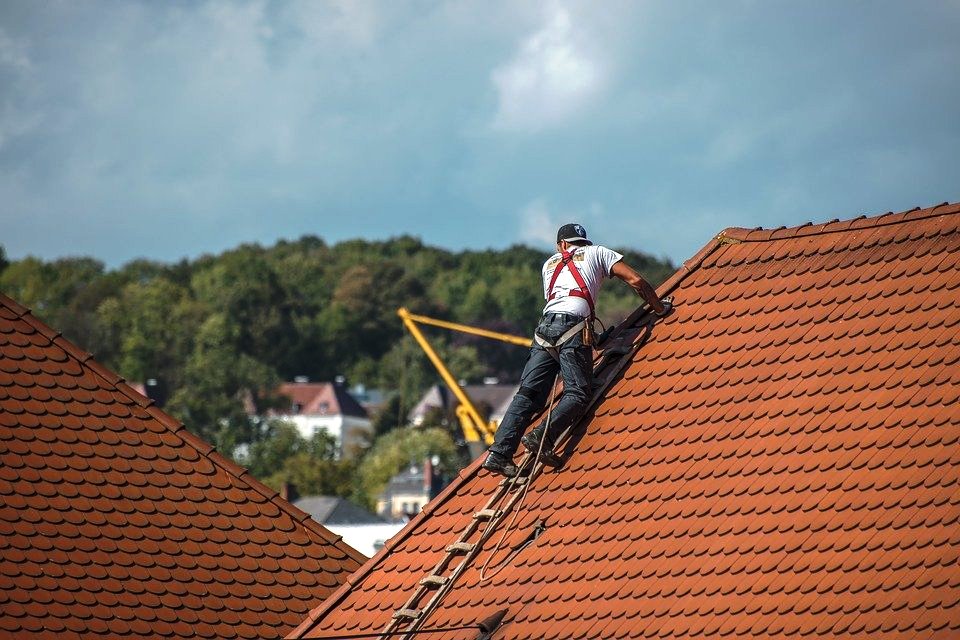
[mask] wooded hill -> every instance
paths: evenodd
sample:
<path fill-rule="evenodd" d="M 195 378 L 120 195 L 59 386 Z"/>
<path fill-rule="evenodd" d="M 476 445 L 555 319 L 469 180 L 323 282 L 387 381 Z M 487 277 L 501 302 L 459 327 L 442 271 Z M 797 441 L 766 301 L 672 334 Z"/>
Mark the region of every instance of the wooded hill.
<path fill-rule="evenodd" d="M 414 312 L 521 335 L 529 335 L 543 305 L 538 271 L 547 253 L 521 245 L 502 250 L 452 252 L 427 245 L 408 235 L 381 242 L 353 240 L 330 245 L 313 235 L 267 247 L 244 245 L 216 256 L 208 255 L 171 264 L 137 259 L 111 271 L 96 259 L 82 257 L 43 261 L 33 258 L 7 262 L 0 247 L 0 289 L 129 381 L 157 380 L 165 397 L 163 408 L 226 454 L 242 444 L 255 445 L 271 435 L 249 423 L 241 399 L 249 396 L 262 410 L 279 401 L 270 394 L 280 381 L 303 375 L 320 382 L 342 374 L 351 383 L 397 393 L 389 414 L 378 420 L 378 430 L 386 433 L 429 385 L 439 380 L 419 348 L 407 335 L 395 311 L 402 305 Z M 474 381 L 486 376 L 515 381 L 526 355 L 522 348 L 440 331 L 428 331 L 456 377 Z M 606 284 L 598 303 L 601 321 L 609 325 L 622 319 L 640 303 L 635 294 L 619 281 Z M 656 286 L 676 269 L 670 262 L 622 248 L 626 260 Z M 258 474 L 270 476 L 277 469 L 257 468 L 258 460 L 245 460 Z"/>

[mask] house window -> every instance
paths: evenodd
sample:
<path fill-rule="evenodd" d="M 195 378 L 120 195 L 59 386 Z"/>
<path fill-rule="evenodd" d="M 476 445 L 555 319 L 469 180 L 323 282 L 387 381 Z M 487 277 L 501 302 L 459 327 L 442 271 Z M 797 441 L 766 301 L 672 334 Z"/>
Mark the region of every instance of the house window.
<path fill-rule="evenodd" d="M 303 407 L 301 403 L 298 403 L 294 402 L 292 406 L 292 413 L 295 414 L 299 414 L 302 410 Z"/>

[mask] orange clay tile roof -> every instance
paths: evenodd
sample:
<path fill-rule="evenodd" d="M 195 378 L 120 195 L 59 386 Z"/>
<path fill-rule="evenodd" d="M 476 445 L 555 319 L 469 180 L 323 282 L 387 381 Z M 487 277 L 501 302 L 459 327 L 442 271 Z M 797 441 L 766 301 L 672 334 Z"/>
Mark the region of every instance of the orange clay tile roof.
<path fill-rule="evenodd" d="M 647 340 L 621 358 L 614 351 L 647 331 L 650 317 L 639 309 L 607 347 L 596 374 L 601 379 L 616 372 L 585 419 L 564 468 L 536 476 L 511 528 L 508 513 L 436 609 L 421 622 L 423 629 L 470 625 L 503 608 L 508 612 L 492 638 L 834 638 L 855 636 L 875 638 L 960 638 L 960 272 L 960 206 L 956 205 L 778 230 L 728 229 L 707 245 L 659 290 L 676 297 L 675 313 L 651 326 Z M 399 608 L 411 608 L 408 598 L 498 486 L 498 478 L 478 469 L 479 459 L 337 592 L 317 607 L 292 635 L 317 638 L 381 631 Z M 544 520 L 547 530 L 500 568 L 496 566 L 529 535 L 536 520 Z M 430 634 L 429 638 L 477 638 L 464 631 Z M 491 559 L 491 552 L 506 529 L 502 550 Z"/>
<path fill-rule="evenodd" d="M 317 601 L 332 592 L 365 558 L 196 437 L 15 302 L 0 293 L 0 638 L 277 638 L 291 630 Z"/>

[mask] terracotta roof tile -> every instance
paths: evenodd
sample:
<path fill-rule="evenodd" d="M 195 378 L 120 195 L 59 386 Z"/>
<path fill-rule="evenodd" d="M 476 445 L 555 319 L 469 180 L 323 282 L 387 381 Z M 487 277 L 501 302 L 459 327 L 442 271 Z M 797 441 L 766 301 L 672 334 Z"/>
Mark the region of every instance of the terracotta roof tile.
<path fill-rule="evenodd" d="M 528 536 L 534 520 L 543 519 L 548 528 L 493 575 L 479 573 L 514 513 L 508 513 L 420 628 L 472 625 L 499 608 L 509 610 L 494 638 L 842 637 L 869 634 L 878 638 L 952 637 L 960 633 L 960 533 L 960 392 L 957 288 L 960 284 L 960 204 L 775 230 L 729 229 L 718 235 L 659 289 L 675 296 L 676 312 L 655 325 L 647 340 L 631 351 L 629 343 L 644 334 L 647 317 L 638 309 L 609 343 L 627 347 L 627 356 L 573 438 L 565 467 L 535 477 L 518 516 L 492 566 Z M 383 630 L 400 607 L 426 605 L 429 596 L 407 601 L 499 484 L 475 465 L 466 471 L 375 558 L 306 618 L 294 635 L 317 638 Z M 622 360 L 613 355 L 598 362 L 598 379 L 617 369 Z"/>
<path fill-rule="evenodd" d="M 147 637 L 279 637 L 300 621 L 316 598 L 333 591 L 365 559 L 221 455 L 80 350 L 7 297 L 0 295 L 0 609 L 0 637 Z M 276 585 L 286 583 L 290 588 L 285 593 Z"/>

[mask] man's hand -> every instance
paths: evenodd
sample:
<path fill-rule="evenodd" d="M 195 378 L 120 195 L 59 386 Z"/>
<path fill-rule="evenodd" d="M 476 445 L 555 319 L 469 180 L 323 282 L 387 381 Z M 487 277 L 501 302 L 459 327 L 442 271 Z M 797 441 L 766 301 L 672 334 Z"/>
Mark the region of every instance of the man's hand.
<path fill-rule="evenodd" d="M 664 317 L 670 314 L 673 308 L 673 296 L 668 296 L 660 300 L 663 310 L 662 312 L 653 311 L 659 317 Z"/>

